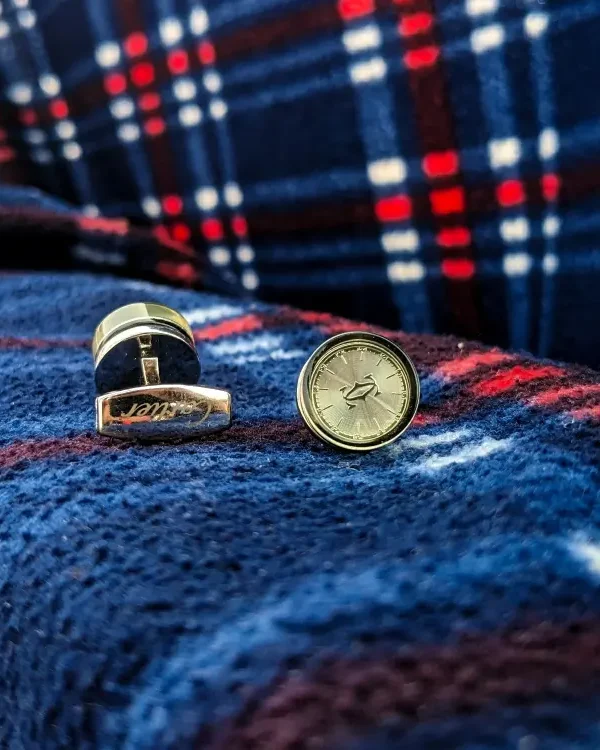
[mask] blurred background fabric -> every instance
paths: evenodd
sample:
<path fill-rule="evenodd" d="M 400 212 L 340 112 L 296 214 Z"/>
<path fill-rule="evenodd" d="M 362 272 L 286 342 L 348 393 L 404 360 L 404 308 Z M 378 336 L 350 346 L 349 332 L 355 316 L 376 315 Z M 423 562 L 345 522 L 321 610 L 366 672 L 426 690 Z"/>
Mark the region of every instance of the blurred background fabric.
<path fill-rule="evenodd" d="M 592 0 L 205 0 L 4 0 L 0 13 L 0 178 L 5 184 L 35 187 L 66 202 L 87 216 L 124 220 L 153 238 L 150 251 L 129 253 L 126 263 L 96 247 L 85 259 L 133 275 L 156 274 L 171 281 L 343 314 L 411 332 L 443 332 L 596 366 L 600 363 L 600 250 L 597 243 L 600 175 L 600 100 L 595 83 L 600 77 L 600 2 Z M 59 251 L 49 247 L 41 259 L 48 266 Z M 3 260 L 14 253 L 4 242 Z"/>

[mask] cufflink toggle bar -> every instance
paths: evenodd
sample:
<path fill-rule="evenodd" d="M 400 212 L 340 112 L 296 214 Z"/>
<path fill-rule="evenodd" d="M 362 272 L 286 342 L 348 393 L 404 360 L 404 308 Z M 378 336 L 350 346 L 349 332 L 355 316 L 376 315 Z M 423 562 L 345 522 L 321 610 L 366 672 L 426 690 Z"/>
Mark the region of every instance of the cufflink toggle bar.
<path fill-rule="evenodd" d="M 98 395 L 96 399 L 96 424 L 98 432 L 109 437 L 153 440 L 195 437 L 222 430 L 231 425 L 231 398 L 228 392 L 196 385 L 200 375 L 200 364 L 191 328 L 183 316 L 168 307 L 152 303 L 135 303 L 118 308 L 103 319 L 96 329 L 92 345 L 95 367 L 95 378 Z"/>

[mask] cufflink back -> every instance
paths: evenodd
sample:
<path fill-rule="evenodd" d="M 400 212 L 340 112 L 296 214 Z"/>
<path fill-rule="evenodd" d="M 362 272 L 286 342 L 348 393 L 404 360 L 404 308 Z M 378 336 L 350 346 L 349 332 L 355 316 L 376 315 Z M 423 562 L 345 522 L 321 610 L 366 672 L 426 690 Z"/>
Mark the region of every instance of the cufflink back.
<path fill-rule="evenodd" d="M 387 445 L 397 439 L 409 426 L 417 411 L 420 395 L 419 378 L 412 361 L 398 345 L 382 336 L 365 332 L 350 332 L 333 336 L 318 347 L 305 364 L 299 376 L 297 386 L 297 403 L 299 412 L 309 429 L 323 441 L 340 448 L 357 451 L 366 451 Z"/>
<path fill-rule="evenodd" d="M 96 399 L 96 426 L 99 433 L 110 437 L 146 440 L 159 440 L 196 437 L 225 429 L 231 425 L 231 398 L 229 392 L 197 385 L 200 374 L 200 363 L 191 328 L 183 316 L 173 309 L 154 303 L 134 303 L 119 308 L 105 317 L 97 327 L 92 342 L 96 387 L 99 394 Z"/>

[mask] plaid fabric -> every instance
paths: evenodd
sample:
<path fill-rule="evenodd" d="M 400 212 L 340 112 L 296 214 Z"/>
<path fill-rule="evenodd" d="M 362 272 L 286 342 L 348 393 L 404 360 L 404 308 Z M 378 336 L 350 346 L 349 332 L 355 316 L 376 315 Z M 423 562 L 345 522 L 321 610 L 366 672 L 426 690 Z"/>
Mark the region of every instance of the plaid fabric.
<path fill-rule="evenodd" d="M 84 208 L 85 213 L 154 224 L 160 233 L 208 258 L 211 283 L 221 289 L 338 312 L 410 331 L 449 332 L 564 359 L 599 364 L 600 339 L 598 290 L 600 257 L 596 248 L 600 99 L 593 89 L 600 72 L 597 41 L 600 30 L 600 4 L 593 0 L 234 0 L 4 0 L 0 16 L 1 176 L 5 181 L 33 184 Z M 198 269 L 189 256 L 155 266 L 163 277 L 199 284 Z"/>
<path fill-rule="evenodd" d="M 396 444 L 364 456 L 338 452 L 316 440 L 298 418 L 294 401 L 296 376 L 304 360 L 327 335 L 364 326 L 328 315 L 242 302 L 198 292 L 80 273 L 0 275 L 0 746 L 9 750 L 172 750 L 392 750 L 475 750 L 597 750 L 599 745 L 600 633 L 600 473 L 599 469 L 600 377 L 588 369 L 556 365 L 446 338 L 388 332 L 414 359 L 422 380 L 422 406 L 411 429 Z M 202 358 L 204 383 L 232 391 L 235 422 L 228 432 L 192 443 L 146 446 L 102 439 L 93 432 L 93 368 L 89 345 L 94 326 L 114 305 L 150 299 L 181 309 L 192 325 Z"/>

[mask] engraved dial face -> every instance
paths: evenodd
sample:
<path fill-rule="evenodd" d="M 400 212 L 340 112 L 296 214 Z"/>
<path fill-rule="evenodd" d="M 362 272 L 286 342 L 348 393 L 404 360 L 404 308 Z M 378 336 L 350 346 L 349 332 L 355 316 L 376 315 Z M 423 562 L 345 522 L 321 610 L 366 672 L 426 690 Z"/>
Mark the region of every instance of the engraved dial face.
<path fill-rule="evenodd" d="M 357 339 L 345 341 L 325 352 L 315 364 L 308 386 L 308 391 L 313 416 L 323 430 L 331 434 L 344 444 L 359 445 L 379 441 L 383 442 L 406 421 L 411 401 L 411 388 L 414 396 L 414 375 L 392 349 L 374 341 Z"/>

